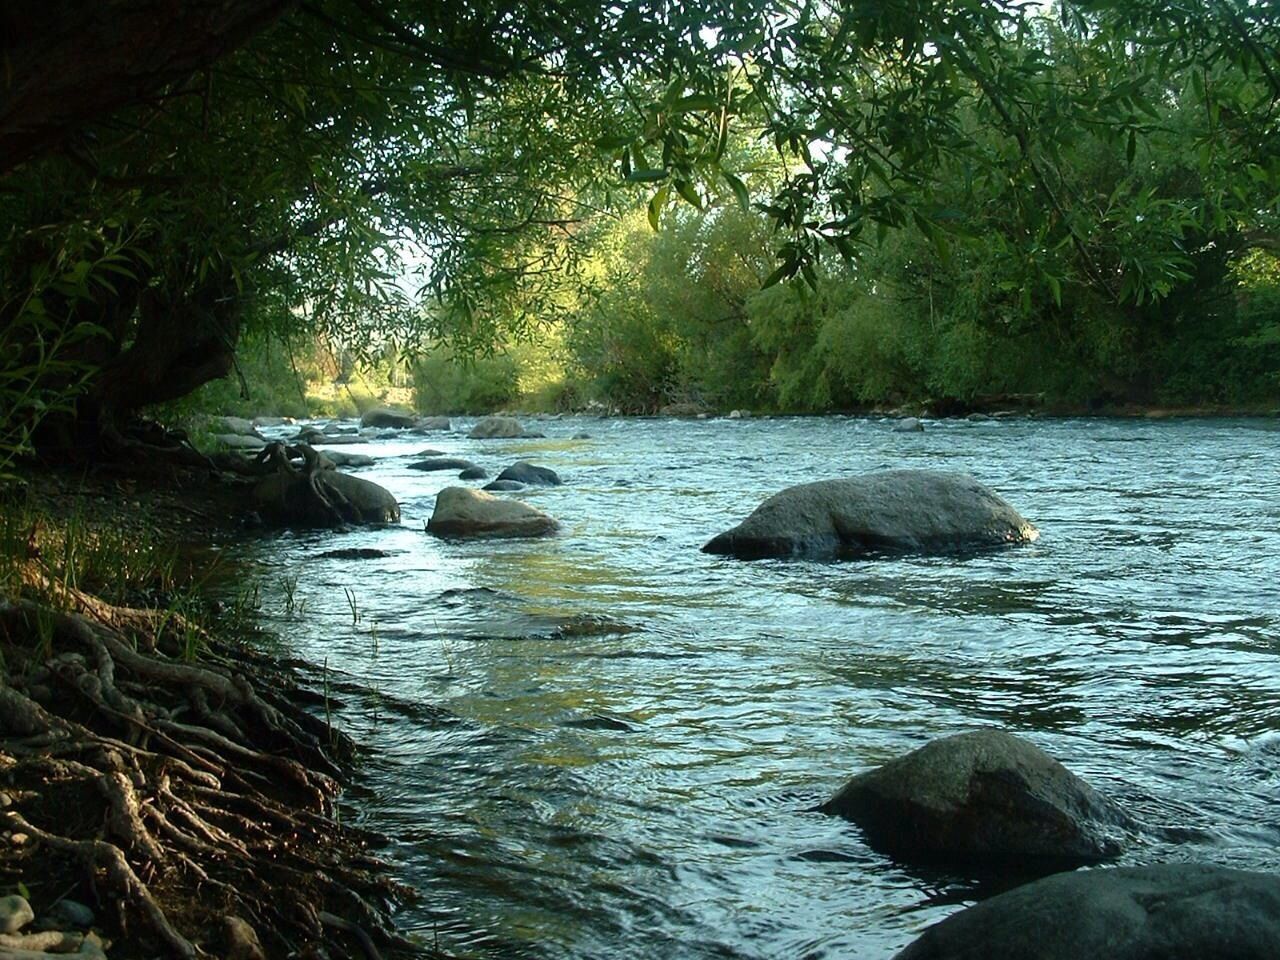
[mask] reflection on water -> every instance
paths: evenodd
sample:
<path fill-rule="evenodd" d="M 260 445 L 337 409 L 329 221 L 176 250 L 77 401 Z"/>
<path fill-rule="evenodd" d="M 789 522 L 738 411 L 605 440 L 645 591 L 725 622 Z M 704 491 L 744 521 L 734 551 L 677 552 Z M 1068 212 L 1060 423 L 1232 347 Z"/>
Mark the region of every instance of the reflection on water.
<path fill-rule="evenodd" d="M 1175 422 L 1065 421 L 940 422 L 909 436 L 867 419 L 729 421 L 553 421 L 538 425 L 548 439 L 480 442 L 449 434 L 431 444 L 494 471 L 524 457 L 557 469 L 566 484 L 520 495 L 564 521 L 567 533 L 553 540 L 477 544 L 440 542 L 422 533 L 437 491 L 455 479 L 408 470 L 422 438 L 356 447 L 381 459 L 361 472 L 393 490 L 405 511 L 401 527 L 334 535 L 280 536 L 249 545 L 296 655 L 326 665 L 339 719 L 371 747 L 350 815 L 394 838 L 390 853 L 425 896 L 402 917 L 407 927 L 461 956 L 541 958 L 887 957 L 928 924 L 994 889 L 964 877 L 907 868 L 867 848 L 856 828 L 811 811 L 851 774 L 946 733 L 993 723 L 1025 734 L 1133 810 L 1153 831 L 1127 861 L 1195 860 L 1280 869 L 1276 795 L 1280 782 L 1280 636 L 1273 590 L 1280 574 L 1275 429 L 1262 421 Z M 969 471 L 998 490 L 1043 530 L 1037 544 L 994 554 L 938 559 L 901 557 L 864 563 L 741 562 L 700 554 L 698 547 L 784 485 L 901 465 Z M 342 547 L 384 551 L 355 560 L 318 555 Z M 297 576 L 293 614 L 285 614 L 283 583 Z"/>

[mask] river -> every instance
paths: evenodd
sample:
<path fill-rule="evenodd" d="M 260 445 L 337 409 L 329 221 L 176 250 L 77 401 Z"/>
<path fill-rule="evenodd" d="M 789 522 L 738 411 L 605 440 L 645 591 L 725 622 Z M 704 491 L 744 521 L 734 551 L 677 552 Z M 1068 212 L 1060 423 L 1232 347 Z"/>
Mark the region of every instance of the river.
<path fill-rule="evenodd" d="M 925 927 L 981 894 L 970 877 L 907 867 L 866 847 L 856 826 L 811 811 L 854 773 L 949 733 L 992 724 L 1026 736 L 1151 825 L 1188 829 L 1183 841 L 1151 838 L 1122 858 L 1128 864 L 1188 859 L 1280 871 L 1280 519 L 1279 424 L 1274 420 L 936 420 L 922 434 L 896 434 L 887 420 L 830 417 L 727 420 L 583 419 L 527 421 L 548 439 L 470 441 L 463 433 L 391 437 L 341 449 L 379 458 L 357 473 L 390 488 L 403 505 L 400 526 L 332 534 L 277 534 L 235 546 L 263 584 L 263 610 L 294 655 L 326 667 L 335 720 L 369 748 L 344 815 L 392 838 L 384 853 L 424 896 L 401 916 L 405 928 L 461 957 L 628 960 L 887 958 Z M 897 466 L 966 471 L 998 491 L 1042 530 L 1038 543 L 976 556 L 833 563 L 733 560 L 700 554 L 701 544 L 789 484 Z M 425 447 L 475 460 L 492 474 L 520 458 L 557 469 L 565 485 L 517 494 L 563 521 L 563 535 L 535 541 L 443 542 L 423 532 L 437 492 L 456 476 L 407 469 Z M 371 546 L 388 555 L 363 561 L 319 558 L 321 551 Z"/>

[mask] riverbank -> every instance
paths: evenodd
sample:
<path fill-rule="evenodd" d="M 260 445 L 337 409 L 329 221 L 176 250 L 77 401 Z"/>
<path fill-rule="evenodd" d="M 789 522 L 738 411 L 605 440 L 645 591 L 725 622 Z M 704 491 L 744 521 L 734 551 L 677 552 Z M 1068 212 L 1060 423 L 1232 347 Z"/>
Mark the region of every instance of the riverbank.
<path fill-rule="evenodd" d="M 43 471 L 28 475 L 24 492 L 9 491 L 0 516 L 0 822 L 0 892 L 21 896 L 35 918 L 18 924 L 25 935 L 43 927 L 64 931 L 58 946 L 121 960 L 146 957 L 408 956 L 424 954 L 394 933 L 391 913 L 412 893 L 392 880 L 386 867 L 370 854 L 377 838 L 342 824 L 336 802 L 357 758 L 357 744 L 328 723 L 328 697 L 266 648 L 250 604 L 212 600 L 205 588 L 218 569 L 216 545 L 234 535 L 245 489 L 201 475 L 97 470 L 75 474 Z M 58 936 L 43 933 L 6 945 L 43 949 Z"/>

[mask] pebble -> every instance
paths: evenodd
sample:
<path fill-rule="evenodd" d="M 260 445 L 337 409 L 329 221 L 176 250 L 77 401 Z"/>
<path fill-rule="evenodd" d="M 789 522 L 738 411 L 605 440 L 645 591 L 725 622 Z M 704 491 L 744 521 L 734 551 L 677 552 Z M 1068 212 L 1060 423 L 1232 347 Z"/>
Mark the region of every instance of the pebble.
<path fill-rule="evenodd" d="M 34 919 L 34 912 L 26 899 L 17 895 L 11 895 L 0 898 L 0 933 L 7 934 L 15 934 Z M 22 836 L 25 843 L 26 835 L 14 834 L 12 839 L 16 841 L 17 837 Z"/>

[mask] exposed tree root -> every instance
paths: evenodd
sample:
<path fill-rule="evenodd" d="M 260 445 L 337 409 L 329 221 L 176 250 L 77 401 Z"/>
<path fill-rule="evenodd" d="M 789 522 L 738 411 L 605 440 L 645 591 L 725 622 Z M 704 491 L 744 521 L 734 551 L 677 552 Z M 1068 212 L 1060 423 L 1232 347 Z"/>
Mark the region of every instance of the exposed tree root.
<path fill-rule="evenodd" d="M 334 820 L 339 758 L 351 756 L 352 744 L 299 706 L 285 668 L 258 654 L 232 654 L 206 636 L 209 654 L 199 662 L 184 661 L 155 612 L 118 608 L 54 583 L 33 563 L 27 579 L 39 601 L 0 596 L 0 792 L 0 829 L 8 830 L 8 849 L 0 849 L 0 866 L 30 887 L 37 902 L 41 877 L 55 861 L 79 869 L 83 890 L 114 909 L 116 944 L 111 956 L 221 957 L 233 948 L 225 938 L 257 936 L 267 957 L 422 955 L 392 931 L 389 906 L 406 895 L 364 851 L 365 838 Z M 17 941 L 0 946 L 3 955 L 31 948 Z M 237 671 L 252 668 L 255 682 Z"/>

